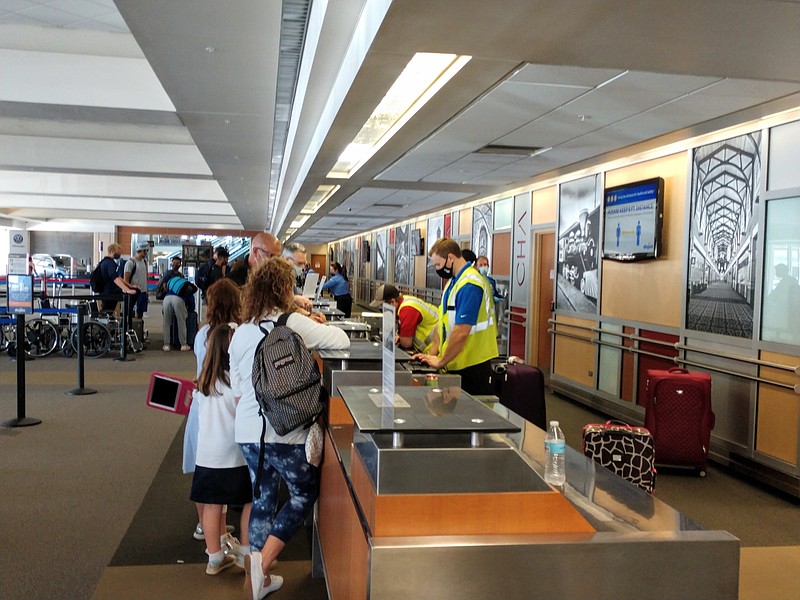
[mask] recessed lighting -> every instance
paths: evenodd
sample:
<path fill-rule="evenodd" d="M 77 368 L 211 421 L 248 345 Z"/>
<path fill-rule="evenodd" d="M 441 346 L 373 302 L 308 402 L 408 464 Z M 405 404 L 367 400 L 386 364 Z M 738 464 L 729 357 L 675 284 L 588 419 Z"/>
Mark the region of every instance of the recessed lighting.
<path fill-rule="evenodd" d="M 207 46 L 203 49 L 208 53 L 213 53 L 215 50 L 216 49 L 212 46 Z"/>
<path fill-rule="evenodd" d="M 352 141 L 344 150 L 328 176 L 332 178 L 349 178 L 379 150 L 417 112 L 470 60 L 472 56 L 460 56 L 453 54 L 431 53 L 417 53 L 412 58 Z"/>

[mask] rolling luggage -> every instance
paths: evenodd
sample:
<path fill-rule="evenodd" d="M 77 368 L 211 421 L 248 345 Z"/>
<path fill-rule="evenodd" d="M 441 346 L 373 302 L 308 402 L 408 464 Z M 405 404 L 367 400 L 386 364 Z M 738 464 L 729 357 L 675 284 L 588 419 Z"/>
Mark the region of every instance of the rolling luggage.
<path fill-rule="evenodd" d="M 584 427 L 582 433 L 582 450 L 585 455 L 617 475 L 650 493 L 654 491 L 656 475 L 654 440 L 649 431 L 641 427 L 633 427 L 620 421 L 609 421 L 604 424 L 589 424 Z"/>
<path fill-rule="evenodd" d="M 494 372 L 495 390 L 501 404 L 545 431 L 548 426 L 546 415 L 546 408 L 544 376 L 541 370 L 536 367 L 524 364 L 511 357 L 508 362 L 494 365 Z"/>
<path fill-rule="evenodd" d="M 198 316 L 196 311 L 189 311 L 186 319 L 187 337 L 186 345 L 193 347 L 198 328 Z M 180 342 L 178 337 L 177 322 L 176 317 L 173 316 L 170 334 L 170 344 L 173 346 L 180 346 Z"/>
<path fill-rule="evenodd" d="M 666 370 L 647 370 L 645 426 L 654 437 L 657 465 L 691 467 L 699 470 L 700 476 L 705 476 L 708 463 L 708 455 L 710 444 L 710 435 L 715 423 L 715 418 L 711 404 L 711 376 L 702 372 L 690 372 L 679 367 Z"/>

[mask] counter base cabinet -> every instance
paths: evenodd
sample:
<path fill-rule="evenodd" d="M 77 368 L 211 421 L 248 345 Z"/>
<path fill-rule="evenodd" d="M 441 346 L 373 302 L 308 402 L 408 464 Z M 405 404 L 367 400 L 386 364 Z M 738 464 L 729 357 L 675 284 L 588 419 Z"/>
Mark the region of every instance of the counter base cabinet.
<path fill-rule="evenodd" d="M 317 526 L 329 596 L 332 600 L 362 600 L 367 598 L 367 585 L 369 554 L 367 541 L 356 506 L 351 495 L 346 476 L 338 458 L 329 433 L 325 434 L 324 460 L 322 466 L 320 496 L 318 504 Z"/>
<path fill-rule="evenodd" d="M 738 598 L 739 540 L 726 532 L 706 529 L 568 447 L 568 486 L 563 495 L 533 482 L 514 484 L 526 475 L 522 467 L 536 466 L 535 480 L 541 468 L 544 432 L 526 423 L 518 449 L 491 443 L 481 449 L 436 445 L 392 449 L 377 437 L 356 433 L 345 415 L 331 411 L 336 421 L 326 432 L 321 488 L 315 524 L 321 557 L 315 556 L 314 573 L 324 570 L 330 600 L 407 600 L 411 598 L 534 600 L 557 597 L 605 600 L 677 599 L 730 600 Z M 526 461 L 512 460 L 514 452 L 523 452 Z M 560 525 L 547 524 L 536 509 Z M 531 453 L 520 450 L 528 445 L 536 450 Z"/>

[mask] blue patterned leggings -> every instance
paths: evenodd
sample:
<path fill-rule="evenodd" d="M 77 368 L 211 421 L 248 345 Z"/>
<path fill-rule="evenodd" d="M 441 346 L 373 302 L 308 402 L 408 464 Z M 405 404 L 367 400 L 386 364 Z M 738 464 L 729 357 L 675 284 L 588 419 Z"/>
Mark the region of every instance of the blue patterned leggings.
<path fill-rule="evenodd" d="M 292 444 L 266 443 L 265 448 L 265 460 L 260 482 L 261 498 L 253 498 L 249 524 L 249 541 L 253 549 L 262 549 L 268 536 L 273 535 L 286 544 L 302 525 L 305 519 L 311 511 L 319 493 L 319 469 L 309 464 L 306 459 L 304 444 Z M 260 447 L 259 443 L 239 444 L 249 468 L 251 482 L 255 483 Z M 286 482 L 290 496 L 288 501 L 277 511 L 279 483 L 281 478 Z"/>

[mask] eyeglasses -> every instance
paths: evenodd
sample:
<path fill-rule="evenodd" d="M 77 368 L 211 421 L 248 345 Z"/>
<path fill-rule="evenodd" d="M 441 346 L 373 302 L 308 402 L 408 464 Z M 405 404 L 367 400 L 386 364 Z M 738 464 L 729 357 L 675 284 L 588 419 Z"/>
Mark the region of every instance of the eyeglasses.
<path fill-rule="evenodd" d="M 255 255 L 259 256 L 259 255 L 264 257 L 267 259 L 274 257 L 276 254 L 270 252 L 263 248 L 259 247 L 254 247 L 253 246 L 252 251 Z"/>

